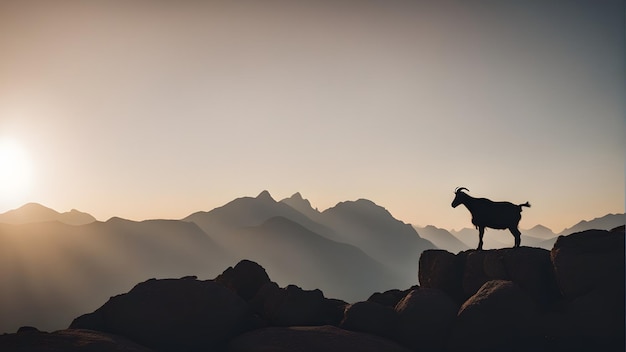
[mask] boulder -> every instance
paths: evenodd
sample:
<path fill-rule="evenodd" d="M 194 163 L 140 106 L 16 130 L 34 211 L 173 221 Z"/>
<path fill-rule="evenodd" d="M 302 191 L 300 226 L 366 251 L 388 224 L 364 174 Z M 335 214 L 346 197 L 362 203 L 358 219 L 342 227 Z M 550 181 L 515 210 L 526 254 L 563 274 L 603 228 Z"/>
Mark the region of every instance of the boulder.
<path fill-rule="evenodd" d="M 570 300 L 588 293 L 601 286 L 606 286 L 616 282 L 624 286 L 625 269 L 624 244 L 624 231 L 587 230 L 566 236 L 559 236 L 551 252 L 551 256 L 559 288 L 564 297 Z"/>
<path fill-rule="evenodd" d="M 285 288 L 280 288 L 276 283 L 272 282 L 261 287 L 257 294 L 250 302 L 253 309 L 271 325 L 276 326 L 309 326 L 329 324 L 337 324 L 339 319 L 337 311 L 339 303 L 335 300 L 327 300 L 320 289 L 312 290 L 304 290 L 299 287 L 294 285 L 290 285 Z"/>
<path fill-rule="evenodd" d="M 4 334 L 0 335 L 0 351 L 59 352 L 59 351 L 70 352 L 151 352 L 152 350 L 137 344 L 125 338 L 110 334 L 96 331 L 77 329 L 70 329 L 57 331 L 50 333 L 39 331 L 33 328 L 27 329 L 20 328 L 16 334 Z"/>
<path fill-rule="evenodd" d="M 490 280 L 490 279 L 486 272 L 484 267 L 485 257 L 488 255 L 489 251 L 485 250 L 468 250 L 458 254 L 459 259 L 463 264 L 463 275 L 462 279 L 463 301 L 477 292 L 481 288 L 483 284 Z"/>
<path fill-rule="evenodd" d="M 371 295 L 366 301 L 378 303 L 382 305 L 394 308 L 400 300 L 406 296 L 413 288 L 417 288 L 417 285 L 412 288 L 407 290 L 392 289 L 381 293 L 377 292 Z"/>
<path fill-rule="evenodd" d="M 336 327 L 328 326 L 304 327 L 268 327 L 246 333 L 232 340 L 229 346 L 228 352 L 290 352 L 294 351 L 303 352 L 343 352 L 348 351 L 371 352 L 409 352 L 411 351 L 388 339 L 368 334 L 344 330 Z"/>
<path fill-rule="evenodd" d="M 210 350 L 222 347 L 231 338 L 258 325 L 247 303 L 232 291 L 213 281 L 200 281 L 191 276 L 183 279 L 151 279 L 137 285 L 127 293 L 113 297 L 101 307 L 92 313 L 81 316 L 73 321 L 70 328 L 92 329 L 123 336 L 157 351 L 183 351 Z"/>
<path fill-rule="evenodd" d="M 379 303 L 368 301 L 354 303 L 346 308 L 344 317 L 340 325 L 341 328 L 352 331 L 363 332 L 385 337 L 392 337 L 396 330 L 398 320 L 398 316 L 394 309 L 388 306 L 379 304 Z"/>
<path fill-rule="evenodd" d="M 460 309 L 449 339 L 448 346 L 451 351 L 532 351 L 544 349 L 544 339 L 537 327 L 538 313 L 535 302 L 514 282 L 502 280 L 493 280 L 485 283 L 478 292 L 467 300 Z"/>
<path fill-rule="evenodd" d="M 444 349 L 446 340 L 456 316 L 458 306 L 455 301 L 442 290 L 429 288 L 421 288 L 413 290 L 409 293 L 399 302 L 395 308 L 398 318 L 398 322 L 396 332 L 397 341 L 406 346 L 414 350 L 425 351 L 438 351 Z"/>
<path fill-rule="evenodd" d="M 460 302 L 464 297 L 461 284 L 463 275 L 463 264 L 460 258 L 463 258 L 463 255 L 458 257 L 452 253 L 444 250 L 427 250 L 422 253 L 419 262 L 419 280 L 421 287 L 439 289 L 445 292 L 454 299 Z"/>
<path fill-rule="evenodd" d="M 484 261 L 484 270 L 489 280 L 506 280 L 515 282 L 525 291 L 538 303 L 539 307 L 546 309 L 561 297 L 556 282 L 554 271 L 550 257 L 550 252 L 542 248 L 526 247 L 521 247 L 517 248 L 508 248 L 490 251 L 487 251 Z"/>
<path fill-rule="evenodd" d="M 557 285 L 553 267 L 550 258 L 550 252 L 544 249 L 531 247 L 520 247 L 518 248 L 508 248 L 493 250 L 485 250 L 481 251 L 471 250 L 459 253 L 458 260 L 464 263 L 460 265 L 462 272 L 462 290 L 465 299 L 476 293 L 485 282 L 493 280 L 505 280 L 515 282 L 524 290 L 538 303 L 539 307 L 546 309 L 561 297 Z"/>
<path fill-rule="evenodd" d="M 234 267 L 229 267 L 214 280 L 219 283 L 220 283 L 236 292 L 240 296 L 247 301 L 251 300 L 262 286 L 271 281 L 265 269 L 255 262 L 248 260 L 242 260 Z"/>

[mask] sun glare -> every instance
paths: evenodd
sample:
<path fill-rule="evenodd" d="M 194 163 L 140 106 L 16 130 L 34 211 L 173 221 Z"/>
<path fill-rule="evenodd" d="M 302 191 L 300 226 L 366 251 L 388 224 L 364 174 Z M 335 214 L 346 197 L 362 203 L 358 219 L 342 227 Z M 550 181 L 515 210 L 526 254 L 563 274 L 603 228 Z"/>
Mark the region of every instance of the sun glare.
<path fill-rule="evenodd" d="M 17 142 L 10 140 L 0 140 L 0 197 L 4 202 L 16 201 L 25 196 L 30 189 L 32 178 L 32 165 L 26 152 Z"/>

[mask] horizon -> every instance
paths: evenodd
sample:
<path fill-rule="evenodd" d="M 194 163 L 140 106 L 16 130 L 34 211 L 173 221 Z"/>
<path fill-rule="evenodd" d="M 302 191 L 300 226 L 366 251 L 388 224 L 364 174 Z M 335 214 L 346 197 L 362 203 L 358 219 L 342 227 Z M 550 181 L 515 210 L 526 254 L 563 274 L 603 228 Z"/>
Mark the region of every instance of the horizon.
<path fill-rule="evenodd" d="M 268 190 L 264 190 L 256 195 L 247 195 L 234 198 L 228 202 L 211 209 L 201 209 L 193 211 L 181 217 L 173 217 L 169 216 L 134 219 L 118 215 L 114 215 L 107 218 L 100 218 L 96 216 L 88 211 L 81 209 L 73 208 L 66 210 L 59 210 L 37 202 L 28 202 L 18 207 L 0 212 L 0 215 L 13 211 L 18 210 L 28 205 L 36 205 L 50 209 L 60 214 L 76 211 L 90 215 L 98 222 L 106 222 L 114 218 L 118 218 L 135 222 L 139 222 L 153 220 L 177 220 L 181 221 L 186 217 L 199 212 L 209 212 L 215 209 L 223 206 L 239 198 L 257 198 L 262 192 L 268 192 L 274 201 L 279 202 L 294 196 L 299 193 L 303 199 L 310 202 L 308 198 L 300 192 L 296 192 L 288 197 L 278 198 L 274 197 Z M 590 221 L 610 215 L 619 215 L 625 213 L 607 213 L 591 217 L 580 219 L 573 223 L 561 229 L 555 229 L 543 224 L 539 223 L 525 227 L 520 225 L 521 230 L 530 230 L 535 227 L 542 226 L 550 230 L 556 235 L 584 221 Z M 424 228 L 428 226 L 433 226 L 436 228 L 447 230 L 449 232 L 459 232 L 466 229 L 473 229 L 474 227 L 470 222 L 468 226 L 457 228 L 448 228 L 429 223 L 425 224 L 416 224 L 408 222 L 396 216 L 390 211 L 392 217 L 398 220 L 417 228 Z M 320 213 L 332 208 L 342 202 L 354 202 L 362 199 L 370 201 L 383 208 L 389 210 L 383 205 L 378 203 L 374 200 L 362 198 L 351 200 L 343 200 L 328 208 L 320 209 L 311 203 L 311 207 Z M 489 229 L 493 231 L 498 230 Z"/>
<path fill-rule="evenodd" d="M 495 2 L 373 0 L 365 3 L 352 0 L 244 3 L 217 0 L 199 3 L 145 3 L 141 4 L 1 1 L 0 6 L 0 170 L 0 214 L 32 201 L 62 212 L 74 208 L 104 220 L 116 216 L 128 219 L 182 218 L 194 212 L 211 210 L 239 197 L 254 196 L 267 188 L 277 201 L 299 192 L 316 208 L 327 209 L 343 201 L 365 198 L 387 209 L 396 219 L 418 226 L 431 225 L 451 230 L 472 227 L 468 210 L 450 207 L 455 187 L 468 187 L 472 196 L 533 205 L 522 212 L 521 228 L 543 225 L 557 233 L 581 220 L 625 211 L 626 109 L 624 1 L 555 1 Z"/>

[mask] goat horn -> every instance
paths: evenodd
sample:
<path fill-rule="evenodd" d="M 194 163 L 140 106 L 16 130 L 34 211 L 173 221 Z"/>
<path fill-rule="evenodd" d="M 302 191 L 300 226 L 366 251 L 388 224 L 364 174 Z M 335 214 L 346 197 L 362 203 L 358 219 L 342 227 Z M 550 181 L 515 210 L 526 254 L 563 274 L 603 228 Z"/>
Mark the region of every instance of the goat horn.
<path fill-rule="evenodd" d="M 455 194 L 463 190 L 467 190 L 469 193 L 469 190 L 467 188 L 463 187 L 457 187 L 455 190 Z"/>

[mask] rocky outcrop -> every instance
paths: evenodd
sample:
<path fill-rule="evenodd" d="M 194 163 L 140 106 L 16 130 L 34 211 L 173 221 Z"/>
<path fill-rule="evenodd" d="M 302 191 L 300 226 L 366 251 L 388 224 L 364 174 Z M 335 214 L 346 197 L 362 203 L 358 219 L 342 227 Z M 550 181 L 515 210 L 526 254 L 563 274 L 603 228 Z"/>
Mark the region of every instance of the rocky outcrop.
<path fill-rule="evenodd" d="M 20 328 L 16 334 L 10 334 L 0 335 L 0 351 L 59 352 L 59 351 L 68 352 L 151 352 L 152 350 L 137 344 L 123 337 L 96 331 L 77 329 L 72 329 L 62 330 L 50 333 L 40 331 L 33 328 Z"/>
<path fill-rule="evenodd" d="M 396 333 L 397 340 L 406 346 L 414 350 L 425 351 L 438 351 L 444 348 L 448 334 L 452 325 L 455 320 L 458 307 L 451 297 L 444 292 L 438 289 L 428 288 L 413 289 L 396 305 L 395 310 L 398 315 L 398 323 Z"/>
<path fill-rule="evenodd" d="M 380 336 L 387 337 L 395 336 L 397 330 L 398 320 L 398 315 L 394 309 L 388 306 L 383 305 L 379 303 L 368 301 L 364 301 L 355 303 L 347 307 L 342 321 L 339 326 L 344 329 L 354 331 L 368 333 Z"/>
<path fill-rule="evenodd" d="M 495 280 L 487 282 L 471 297 L 460 308 L 452 333 L 449 339 L 449 347 L 451 351 L 532 351 L 543 348 L 543 338 L 536 324 L 538 317 L 538 311 L 535 303 L 526 292 L 515 283 L 503 280 Z"/>
<path fill-rule="evenodd" d="M 625 311 L 624 299 L 625 295 L 624 282 L 625 275 L 624 236 L 623 227 L 609 231 L 589 230 L 558 238 L 551 253 L 558 285 L 565 299 L 550 317 L 557 322 L 549 327 L 553 338 L 553 343 L 558 349 L 567 350 L 573 348 L 586 349 L 624 351 L 625 329 L 624 331 Z"/>
<path fill-rule="evenodd" d="M 378 303 L 382 305 L 394 308 L 411 290 L 420 287 L 416 285 L 406 290 L 402 290 L 396 289 L 388 290 L 384 292 L 376 292 L 371 295 L 366 301 Z"/>
<path fill-rule="evenodd" d="M 419 277 L 420 283 L 423 287 L 437 288 L 444 291 L 461 303 L 473 295 L 487 282 L 491 280 L 506 280 L 515 282 L 535 300 L 539 306 L 545 308 L 556 301 L 560 295 L 555 282 L 554 272 L 550 257 L 550 252 L 541 248 L 521 247 L 492 250 L 469 250 L 456 255 L 442 250 L 425 251 L 420 259 Z"/>
<path fill-rule="evenodd" d="M 256 263 L 248 260 L 241 260 L 234 268 L 230 267 L 217 277 L 215 281 L 231 289 L 246 301 L 251 300 L 257 293 L 262 286 L 270 282 L 270 278 L 263 267 Z"/>
<path fill-rule="evenodd" d="M 587 231 L 559 238 L 552 251 L 529 247 L 481 251 L 470 250 L 454 254 L 439 250 L 425 251 L 420 259 L 419 278 L 421 285 L 405 290 L 394 289 L 371 295 L 367 301 L 350 304 L 340 300 L 326 298 L 321 290 L 305 290 L 294 285 L 283 287 L 271 281 L 262 266 L 250 261 L 243 261 L 225 271 L 214 280 L 201 281 L 193 277 L 158 280 L 152 279 L 137 285 L 128 293 L 113 297 L 96 311 L 76 318 L 68 329 L 47 334 L 30 327 L 22 327 L 17 334 L 0 335 L 0 351 L 71 351 L 82 345 L 89 351 L 277 351 L 486 351 L 624 351 L 624 234 L 623 229 L 609 231 Z"/>
<path fill-rule="evenodd" d="M 614 282 L 624 280 L 624 232 L 596 230 L 589 230 L 566 236 L 562 236 L 558 238 L 551 252 L 551 256 L 557 276 L 558 286 L 565 298 L 572 299 L 586 294 L 602 286 L 610 285 Z"/>
<path fill-rule="evenodd" d="M 242 335 L 234 339 L 229 346 L 229 352 L 255 352 L 278 351 L 319 352 L 319 351 L 332 352 L 356 351 L 363 352 L 409 352 L 410 350 L 390 340 L 374 335 L 344 330 L 333 326 L 318 326 L 314 327 L 270 327 L 253 331 Z"/>
<path fill-rule="evenodd" d="M 127 293 L 113 297 L 94 312 L 77 318 L 71 323 L 70 329 L 90 329 L 120 335 L 157 351 L 186 351 L 211 350 L 222 346 L 233 337 L 258 325 L 247 303 L 232 291 L 213 281 L 199 281 L 194 276 L 180 279 L 149 280 L 139 284 Z"/>
<path fill-rule="evenodd" d="M 330 324 L 337 325 L 343 316 L 343 310 L 347 303 L 341 301 L 326 299 L 321 290 L 304 290 L 294 285 L 289 285 L 285 288 L 280 288 L 275 282 L 271 282 L 264 285 L 250 303 L 252 308 L 271 325 L 276 326 L 310 326 Z"/>

